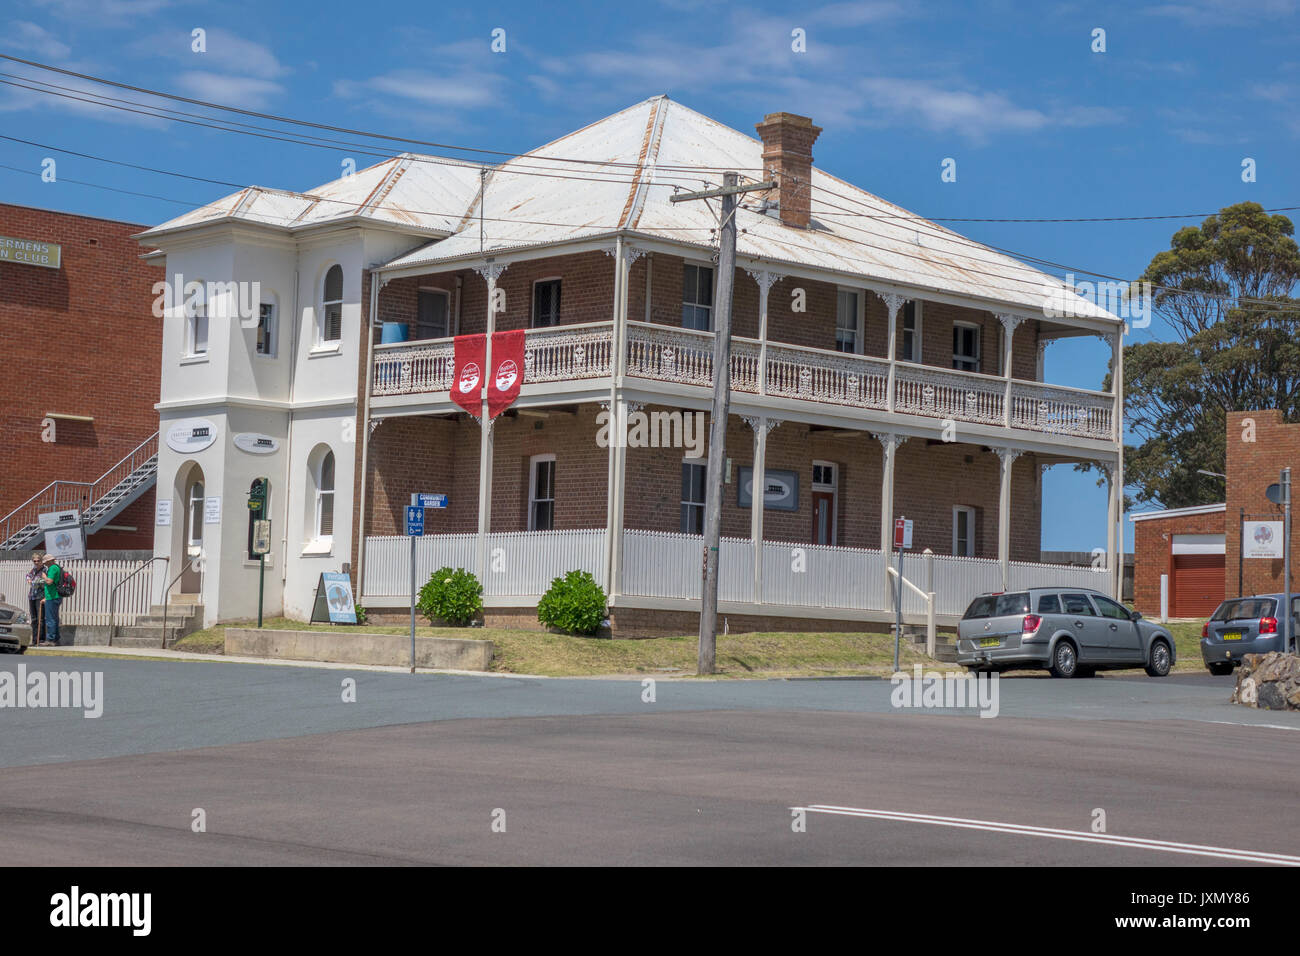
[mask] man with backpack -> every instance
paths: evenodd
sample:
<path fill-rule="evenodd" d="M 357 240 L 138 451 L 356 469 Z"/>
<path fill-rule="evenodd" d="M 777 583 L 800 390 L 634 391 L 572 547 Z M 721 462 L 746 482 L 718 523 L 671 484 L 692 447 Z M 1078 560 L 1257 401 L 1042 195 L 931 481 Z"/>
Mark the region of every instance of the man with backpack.
<path fill-rule="evenodd" d="M 44 589 L 44 600 L 45 640 L 41 646 L 58 646 L 60 637 L 59 613 L 62 597 L 59 590 L 59 583 L 64 574 L 53 555 L 47 554 L 44 559 L 44 573 L 41 579 Z"/>

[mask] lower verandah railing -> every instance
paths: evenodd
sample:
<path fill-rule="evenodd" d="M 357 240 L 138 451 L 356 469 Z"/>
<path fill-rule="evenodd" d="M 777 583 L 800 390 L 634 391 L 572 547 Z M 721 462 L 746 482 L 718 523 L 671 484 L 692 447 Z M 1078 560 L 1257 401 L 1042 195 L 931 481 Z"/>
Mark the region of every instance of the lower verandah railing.
<path fill-rule="evenodd" d="M 879 550 L 764 541 L 761 604 L 854 611 L 893 609 L 886 587 L 883 555 Z M 574 569 L 586 570 L 608 591 L 605 569 L 605 529 L 496 533 L 487 536 L 488 573 L 482 579 L 485 596 L 536 599 L 546 591 L 554 578 Z M 701 598 L 702 536 L 628 529 L 623 534 L 622 593 L 632 597 L 693 600 Z M 937 615 L 960 615 L 975 595 L 1002 589 L 1001 567 L 998 560 L 908 553 L 904 560 L 903 576 L 925 591 L 934 591 Z M 408 597 L 410 586 L 410 542 L 404 535 L 367 537 L 362 599 Z M 463 567 L 478 572 L 478 536 L 473 533 L 423 536 L 416 541 L 417 588 L 439 567 Z M 756 605 L 753 541 L 723 537 L 720 555 L 719 601 Z M 1103 569 L 1011 561 L 1009 588 L 1052 585 L 1107 590 L 1109 577 Z M 903 612 L 924 616 L 926 600 L 905 587 Z"/>

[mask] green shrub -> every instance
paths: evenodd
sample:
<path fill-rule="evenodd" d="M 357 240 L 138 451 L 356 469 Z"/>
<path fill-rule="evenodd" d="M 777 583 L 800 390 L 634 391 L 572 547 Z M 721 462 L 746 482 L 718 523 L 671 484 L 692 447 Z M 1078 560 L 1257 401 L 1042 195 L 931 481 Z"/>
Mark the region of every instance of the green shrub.
<path fill-rule="evenodd" d="M 419 591 L 417 609 L 432 623 L 444 622 L 451 625 L 462 626 L 467 625 L 478 616 L 483 606 L 482 598 L 483 588 L 474 574 L 464 569 L 445 567 L 434 572 L 430 579 Z"/>
<path fill-rule="evenodd" d="M 365 625 L 367 622 L 367 613 L 365 608 L 360 605 L 355 605 L 356 621 L 357 625 Z"/>
<path fill-rule="evenodd" d="M 575 570 L 553 580 L 548 590 L 538 604 L 538 619 L 541 623 L 572 633 L 591 635 L 600 629 L 607 613 L 606 594 L 587 571 Z"/>

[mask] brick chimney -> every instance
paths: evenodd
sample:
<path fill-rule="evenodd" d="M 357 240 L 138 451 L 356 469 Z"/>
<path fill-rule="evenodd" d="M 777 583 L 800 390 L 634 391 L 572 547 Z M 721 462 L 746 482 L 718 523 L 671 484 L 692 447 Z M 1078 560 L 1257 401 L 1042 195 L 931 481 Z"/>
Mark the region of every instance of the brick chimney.
<path fill-rule="evenodd" d="M 806 229 L 810 222 L 812 146 L 822 129 L 813 125 L 810 118 L 784 112 L 767 114 L 756 127 L 763 144 L 762 158 L 763 176 L 777 182 L 776 196 L 781 221 L 786 225 Z"/>

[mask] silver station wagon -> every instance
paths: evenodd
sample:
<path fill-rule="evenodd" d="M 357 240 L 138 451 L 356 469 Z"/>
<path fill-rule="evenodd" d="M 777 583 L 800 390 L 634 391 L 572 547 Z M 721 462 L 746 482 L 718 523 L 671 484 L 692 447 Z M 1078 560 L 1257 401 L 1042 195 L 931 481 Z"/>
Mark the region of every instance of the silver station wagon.
<path fill-rule="evenodd" d="M 1033 588 L 1023 591 L 983 594 L 971 603 L 958 625 L 957 661 L 971 670 L 1048 669 L 1054 677 L 1092 676 L 1097 670 L 1143 667 L 1150 676 L 1167 676 L 1175 661 L 1175 642 L 1167 630 L 1148 622 L 1104 594 L 1089 589 Z"/>

